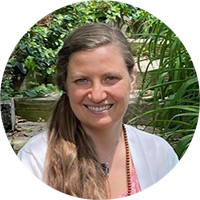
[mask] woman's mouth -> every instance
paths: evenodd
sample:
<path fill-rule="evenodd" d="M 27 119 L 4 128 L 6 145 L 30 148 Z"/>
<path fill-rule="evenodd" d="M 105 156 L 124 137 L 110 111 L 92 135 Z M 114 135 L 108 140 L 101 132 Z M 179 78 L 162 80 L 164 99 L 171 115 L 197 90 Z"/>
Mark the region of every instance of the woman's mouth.
<path fill-rule="evenodd" d="M 102 112 L 106 110 L 108 110 L 114 105 L 112 104 L 108 104 L 110 105 L 100 106 L 92 106 L 84 105 L 90 110 L 96 112 Z"/>

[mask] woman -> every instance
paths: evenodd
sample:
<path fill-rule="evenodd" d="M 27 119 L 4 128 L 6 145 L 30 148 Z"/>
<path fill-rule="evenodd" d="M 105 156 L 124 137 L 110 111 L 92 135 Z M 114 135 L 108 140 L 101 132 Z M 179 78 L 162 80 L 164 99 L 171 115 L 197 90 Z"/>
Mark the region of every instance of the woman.
<path fill-rule="evenodd" d="M 170 146 L 162 139 L 158 137 L 138 130 L 128 125 L 123 125 L 123 117 L 127 109 L 130 93 L 133 91 L 136 77 L 136 72 L 132 55 L 129 45 L 126 39 L 119 29 L 103 24 L 91 24 L 80 27 L 67 37 L 63 47 L 60 51 L 58 56 L 57 71 L 57 81 L 59 89 L 63 91 L 63 95 L 61 96 L 54 109 L 50 123 L 48 132 L 40 134 L 31 139 L 19 152 L 19 157 L 24 164 L 28 167 L 31 172 L 50 186 L 64 193 L 74 196 L 89 199 L 99 199 L 118 198 L 133 194 L 145 189 L 158 181 L 162 178 L 177 164 L 178 160 L 176 155 Z"/>

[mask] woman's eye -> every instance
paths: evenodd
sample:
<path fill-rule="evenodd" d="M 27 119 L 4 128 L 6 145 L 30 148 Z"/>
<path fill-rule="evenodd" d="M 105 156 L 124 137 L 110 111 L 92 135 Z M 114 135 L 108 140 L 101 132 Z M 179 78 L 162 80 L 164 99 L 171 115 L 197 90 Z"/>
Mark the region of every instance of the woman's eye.
<path fill-rule="evenodd" d="M 114 76 L 110 76 L 106 78 L 106 81 L 109 82 L 115 82 L 119 80 L 119 78 Z"/>
<path fill-rule="evenodd" d="M 82 79 L 77 79 L 75 82 L 75 83 L 80 84 L 84 84 L 88 82 L 88 80 L 84 78 L 80 78 Z"/>

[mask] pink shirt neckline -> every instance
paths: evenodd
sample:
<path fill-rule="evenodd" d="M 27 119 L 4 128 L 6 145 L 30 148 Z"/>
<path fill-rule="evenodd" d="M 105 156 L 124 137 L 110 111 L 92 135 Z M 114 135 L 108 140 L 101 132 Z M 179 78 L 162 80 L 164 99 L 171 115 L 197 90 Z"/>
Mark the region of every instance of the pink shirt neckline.
<path fill-rule="evenodd" d="M 131 195 L 135 194 L 141 191 L 141 189 L 138 179 L 136 171 L 134 166 L 133 164 L 133 168 L 131 174 Z M 126 191 L 116 198 L 116 199 L 126 197 L 128 192 L 127 189 Z"/>

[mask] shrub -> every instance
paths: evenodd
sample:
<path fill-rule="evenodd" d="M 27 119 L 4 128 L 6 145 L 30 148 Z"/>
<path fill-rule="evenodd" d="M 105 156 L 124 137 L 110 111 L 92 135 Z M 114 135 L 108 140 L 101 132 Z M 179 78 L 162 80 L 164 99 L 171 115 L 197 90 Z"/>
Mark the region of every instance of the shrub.
<path fill-rule="evenodd" d="M 21 39 L 15 48 L 7 64 L 12 67 L 12 70 L 25 76 L 21 77 L 22 80 L 26 76 L 31 76 L 35 78 L 30 81 L 32 82 L 36 81 L 36 85 L 39 84 L 37 77 L 42 78 L 45 85 L 49 83 L 49 79 L 52 79 L 55 73 L 55 68 L 56 58 L 57 54 L 63 43 L 63 41 L 66 35 L 75 28 L 87 23 L 102 22 L 108 23 L 112 23 L 122 27 L 127 23 L 129 23 L 129 26 L 125 26 L 124 30 L 127 34 L 131 35 L 132 31 L 132 24 L 138 17 L 136 13 L 138 8 L 123 3 L 112 1 L 98 1 L 86 1 L 78 3 L 73 4 L 62 8 L 53 12 L 42 19 L 38 22 L 32 27 L 25 34 Z M 28 93 L 26 92 L 22 91 L 23 94 Z M 33 84 L 30 85 L 32 88 Z M 17 79 L 18 82 L 20 78 Z"/>

